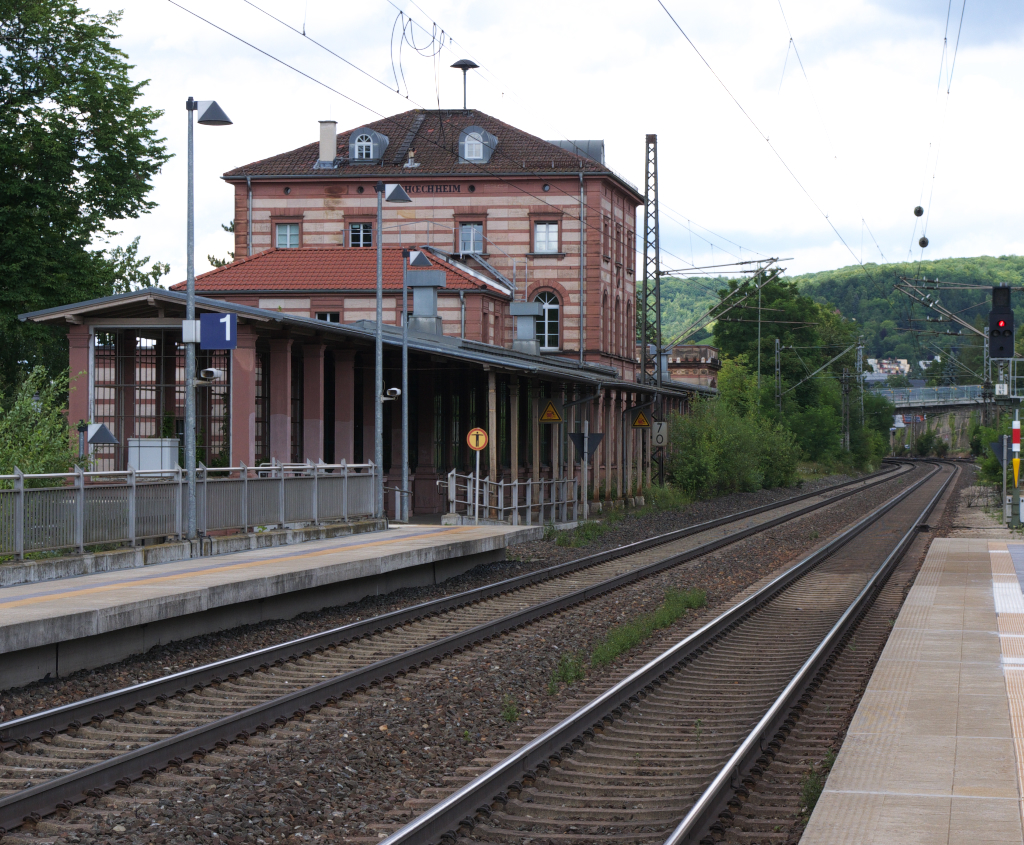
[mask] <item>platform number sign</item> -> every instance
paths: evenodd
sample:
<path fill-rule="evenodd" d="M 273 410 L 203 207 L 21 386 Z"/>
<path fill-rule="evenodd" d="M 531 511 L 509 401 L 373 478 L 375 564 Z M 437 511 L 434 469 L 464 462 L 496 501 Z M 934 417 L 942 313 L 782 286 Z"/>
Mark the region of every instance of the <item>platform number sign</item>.
<path fill-rule="evenodd" d="M 237 315 L 233 314 L 209 313 L 200 314 L 200 350 L 229 350 L 237 348 Z"/>

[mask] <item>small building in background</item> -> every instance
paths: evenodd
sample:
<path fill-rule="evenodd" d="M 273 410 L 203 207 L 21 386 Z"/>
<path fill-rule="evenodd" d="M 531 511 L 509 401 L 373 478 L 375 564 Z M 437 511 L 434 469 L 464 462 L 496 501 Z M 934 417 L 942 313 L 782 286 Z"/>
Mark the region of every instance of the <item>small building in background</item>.
<path fill-rule="evenodd" d="M 688 344 L 672 347 L 668 353 L 667 369 L 673 382 L 696 385 L 717 389 L 717 378 L 722 365 L 717 348 L 709 345 Z"/>

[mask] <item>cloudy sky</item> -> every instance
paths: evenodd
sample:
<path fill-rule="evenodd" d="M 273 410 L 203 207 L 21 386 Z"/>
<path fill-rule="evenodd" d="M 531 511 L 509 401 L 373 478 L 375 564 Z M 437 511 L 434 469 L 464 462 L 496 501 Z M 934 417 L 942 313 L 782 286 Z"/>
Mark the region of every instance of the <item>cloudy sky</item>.
<path fill-rule="evenodd" d="M 544 138 L 604 138 L 610 167 L 642 186 L 645 133 L 658 133 L 663 265 L 668 269 L 769 256 L 783 256 L 791 274 L 872 261 L 900 261 L 919 256 L 913 206 L 925 205 L 930 258 L 1023 252 L 1020 148 L 1024 116 L 1024 8 L 1015 0 L 852 0 L 843 4 L 788 0 L 646 0 L 517 0 L 508 4 L 452 0 L 292 0 L 285 3 L 263 0 L 131 0 L 82 0 L 98 14 L 127 6 L 118 32 L 137 79 L 149 79 L 145 102 L 166 112 L 157 126 L 175 155 L 155 182 L 153 213 L 122 225 L 122 242 L 140 234 L 142 253 L 172 264 L 171 282 L 185 277 L 185 98 L 217 99 L 235 125 L 196 129 L 197 273 L 208 269 L 206 254 L 227 255 L 233 239 L 219 228 L 232 214 L 232 192 L 218 177 L 227 169 L 317 140 L 318 120 L 332 118 L 344 129 L 413 107 L 461 107 L 462 77 L 448 66 L 466 56 L 484 67 L 469 78 L 469 104 Z M 330 87 L 326 88 L 188 13 L 182 6 Z"/>

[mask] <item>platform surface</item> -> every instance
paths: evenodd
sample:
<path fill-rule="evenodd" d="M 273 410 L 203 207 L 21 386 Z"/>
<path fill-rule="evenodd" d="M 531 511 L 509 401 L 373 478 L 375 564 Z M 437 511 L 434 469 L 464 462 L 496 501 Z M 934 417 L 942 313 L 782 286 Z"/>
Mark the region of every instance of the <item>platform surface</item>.
<path fill-rule="evenodd" d="M 1024 544 L 987 539 L 941 538 L 933 542 L 862 699 L 841 750 L 801 841 L 802 845 L 884 845 L 959 845 L 963 843 L 1023 843 L 1020 762 L 1024 748 L 1024 598 L 1014 559 L 1024 575 Z"/>
<path fill-rule="evenodd" d="M 493 526 L 440 526 L 404 525 L 383 531 L 149 566 L 59 580 L 0 588 L 0 654 L 112 631 L 141 624 L 352 579 L 380 575 L 411 567 L 502 548 L 534 529 Z"/>

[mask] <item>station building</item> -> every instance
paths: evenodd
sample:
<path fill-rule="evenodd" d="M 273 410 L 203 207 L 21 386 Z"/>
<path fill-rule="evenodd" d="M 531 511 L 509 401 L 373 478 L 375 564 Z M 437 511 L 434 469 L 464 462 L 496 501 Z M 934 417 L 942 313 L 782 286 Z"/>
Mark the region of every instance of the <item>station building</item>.
<path fill-rule="evenodd" d="M 376 245 L 383 246 L 385 388 L 401 385 L 401 325 L 409 325 L 410 451 L 413 513 L 438 513 L 444 504 L 437 482 L 451 470 L 469 471 L 472 453 L 464 442 L 469 428 L 484 427 L 491 437 L 481 465 L 492 480 L 563 478 L 581 470 L 567 435 L 589 420 L 590 431 L 605 433 L 590 475 L 592 500 L 616 500 L 635 494 L 650 477 L 650 443 L 643 431 L 630 428 L 628 408 L 655 401 L 656 415 L 684 410 L 694 395 L 714 392 L 711 379 L 673 376 L 671 355 L 661 390 L 637 382 L 635 222 L 642 195 L 604 164 L 603 141 L 547 142 L 475 110 L 413 111 L 339 133 L 334 122 L 321 122 L 318 142 L 231 170 L 223 177 L 235 190 L 235 261 L 196 278 L 199 312 L 232 312 L 238 315 L 238 349 L 201 354 L 198 366 L 225 369 L 225 379 L 199 391 L 199 457 L 208 466 L 253 466 L 268 462 L 366 462 L 373 454 Z M 104 422 L 122 444 L 105 454 L 111 468 L 125 468 L 128 437 L 182 436 L 184 411 L 184 350 L 181 339 L 185 283 L 24 315 L 23 319 L 68 325 L 71 363 L 71 419 Z M 385 469 L 393 486 L 400 475 L 400 405 L 385 402 Z M 399 182 L 413 202 L 384 206 L 381 232 L 376 223 L 377 182 Z M 550 397 L 566 404 L 564 425 L 540 424 L 539 405 Z M 429 272 L 405 268 L 405 251 L 419 250 L 431 264 Z M 402 279 L 411 280 L 408 310 L 402 311 Z"/>

